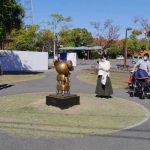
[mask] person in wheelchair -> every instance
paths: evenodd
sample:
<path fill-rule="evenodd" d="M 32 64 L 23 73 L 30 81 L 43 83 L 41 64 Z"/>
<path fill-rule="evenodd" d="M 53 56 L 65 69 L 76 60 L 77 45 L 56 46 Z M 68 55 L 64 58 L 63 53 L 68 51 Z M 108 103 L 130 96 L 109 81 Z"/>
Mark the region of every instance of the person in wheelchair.
<path fill-rule="evenodd" d="M 129 87 L 131 87 L 131 90 L 129 92 L 131 97 L 136 96 L 137 96 L 141 99 L 144 99 L 146 97 L 150 98 L 150 65 L 149 54 L 147 53 L 145 54 L 144 54 L 143 58 L 137 62 L 134 66 L 132 71 L 131 72 L 131 84 L 130 82 Z"/>
<path fill-rule="evenodd" d="M 133 70 L 133 78 L 140 79 L 148 79 L 150 76 L 150 65 L 149 54 L 147 53 L 145 54 L 144 54 L 143 58 L 138 61 L 134 66 L 132 72 Z M 137 67 L 137 71 L 136 69 Z"/>

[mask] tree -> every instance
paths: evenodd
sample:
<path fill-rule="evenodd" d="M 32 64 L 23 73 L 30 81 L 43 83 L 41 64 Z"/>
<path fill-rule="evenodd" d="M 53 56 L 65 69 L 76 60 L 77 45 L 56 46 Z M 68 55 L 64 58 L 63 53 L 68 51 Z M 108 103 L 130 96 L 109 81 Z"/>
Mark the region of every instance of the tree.
<path fill-rule="evenodd" d="M 139 52 L 141 49 L 139 44 L 139 40 L 137 39 L 137 35 L 133 34 L 132 33 L 129 37 L 128 44 L 128 53 L 132 54 L 136 53 L 140 53 Z"/>
<path fill-rule="evenodd" d="M 67 18 L 64 17 L 60 14 L 52 14 L 50 15 L 51 21 L 50 20 L 49 25 L 51 25 L 54 36 L 54 45 L 53 43 L 54 47 L 53 48 L 54 58 L 55 56 L 56 51 L 55 53 L 57 45 L 57 43 L 59 38 L 57 33 L 55 33 L 59 31 L 57 31 L 58 27 L 61 27 L 59 26 L 63 24 L 61 23 L 70 22 L 71 21 L 71 17 L 65 17 Z M 61 26 L 62 28 L 65 27 L 66 29 L 66 25 Z"/>
<path fill-rule="evenodd" d="M 2 46 L 2 42 L 6 37 L 6 36 L 10 34 L 10 32 L 14 29 L 20 29 L 22 25 L 22 20 L 24 16 L 24 11 L 22 7 L 20 6 L 22 5 L 16 4 L 18 3 L 14 0 L 0 0 L 0 48 L 4 47 Z"/>
<path fill-rule="evenodd" d="M 138 39 L 136 34 L 131 34 L 128 40 L 128 54 L 133 55 L 131 54 L 138 53 L 136 54 L 140 53 L 141 50 L 145 50 L 146 48 L 146 38 L 140 39 Z"/>
<path fill-rule="evenodd" d="M 39 28 L 39 26 L 35 25 L 31 25 L 33 26 L 29 26 L 29 28 L 25 29 L 25 28 L 18 30 L 20 31 L 15 31 L 11 33 L 14 35 L 13 48 L 19 50 L 31 50 L 40 51 L 42 50 L 40 41 L 40 37 L 38 36 L 37 32 Z"/>
<path fill-rule="evenodd" d="M 110 47 L 110 51 L 108 51 L 109 57 L 113 59 L 115 59 L 117 55 L 121 54 L 119 55 L 123 54 L 123 48 L 120 46 L 122 46 L 121 43 L 120 41 L 118 45 L 116 44 L 112 44 Z"/>
<path fill-rule="evenodd" d="M 59 33 L 60 38 L 59 41 L 59 45 L 63 45 L 65 47 L 72 46 L 74 47 L 87 46 L 91 45 L 93 42 L 93 38 L 91 33 L 86 30 L 88 29 L 82 28 L 73 28 L 75 29 L 67 30 L 61 30 Z M 84 53 L 80 51 L 77 52 L 77 53 L 80 58 L 84 57 Z"/>
<path fill-rule="evenodd" d="M 145 49 L 150 49 L 150 23 L 147 19 L 138 17 L 137 16 L 134 20 L 134 23 L 139 23 L 140 24 L 142 28 L 137 30 L 134 30 L 133 33 L 137 35 L 140 35 L 141 32 L 141 34 L 144 33 L 145 34 L 145 38 L 146 37 L 148 42 L 147 43 L 147 48 Z M 135 32 L 136 31 L 138 32 Z"/>
<path fill-rule="evenodd" d="M 51 25 L 53 31 L 56 32 L 56 31 L 61 24 L 67 22 L 70 22 L 71 21 L 71 17 L 65 17 L 67 18 L 64 17 L 60 14 L 52 14 L 50 15 L 51 21 L 50 20 L 49 25 Z M 67 26 L 64 24 L 62 26 L 62 28 Z"/>
<path fill-rule="evenodd" d="M 60 37 L 59 44 L 65 46 L 75 46 L 73 47 L 86 46 L 91 45 L 93 42 L 93 38 L 91 32 L 88 32 L 87 29 L 83 28 L 84 29 L 80 28 L 73 28 L 75 29 L 64 31 L 66 30 L 61 30 L 59 33 Z"/>
<path fill-rule="evenodd" d="M 45 51 L 50 52 L 52 48 L 53 44 L 54 37 L 53 33 L 49 30 L 40 30 L 39 32 L 39 26 L 37 25 L 31 25 L 33 26 L 29 26 L 29 28 L 25 29 L 25 28 L 18 31 L 13 30 L 11 34 L 11 38 L 12 36 L 14 40 L 12 44 L 12 49 L 21 50 L 38 51 Z"/>
<path fill-rule="evenodd" d="M 103 50 L 104 50 L 110 47 L 110 45 L 114 43 L 114 40 L 115 42 L 118 38 L 119 37 L 119 33 L 118 33 L 120 28 L 118 28 L 120 27 L 116 25 L 116 26 L 112 24 L 113 23 L 109 20 L 107 20 L 102 24 L 104 25 L 100 25 L 100 23 L 98 22 L 92 22 L 91 24 L 94 28 L 96 30 L 96 34 L 95 43 L 98 45 L 103 46 Z"/>
<path fill-rule="evenodd" d="M 53 33 L 49 30 L 41 30 L 38 34 L 39 37 L 41 42 L 39 43 L 41 43 L 42 51 L 46 51 L 51 52 L 53 44 L 54 37 Z"/>

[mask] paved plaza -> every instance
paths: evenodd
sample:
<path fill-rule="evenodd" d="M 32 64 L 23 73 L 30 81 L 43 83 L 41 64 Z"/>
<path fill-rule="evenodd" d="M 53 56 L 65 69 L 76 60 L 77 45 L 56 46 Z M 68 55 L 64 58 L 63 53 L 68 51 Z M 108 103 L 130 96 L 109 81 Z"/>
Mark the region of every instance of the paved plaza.
<path fill-rule="evenodd" d="M 60 138 L 62 137 L 57 138 L 53 137 L 49 138 L 39 137 L 41 138 L 35 138 L 13 135 L 6 134 L 4 133 L 0 133 L 0 150 L 150 150 L 150 118 L 145 122 L 135 127 L 129 129 L 125 129 L 115 133 L 103 135 L 98 135 L 82 137 L 68 138 Z M 9 87 L 8 88 L 4 88 L 0 90 L 0 96 L 11 95 L 26 93 L 49 92 L 55 92 L 56 80 L 56 73 L 54 69 L 50 69 L 49 71 L 45 72 L 47 75 L 46 77 L 41 79 L 23 82 L 16 83 Z M 87 84 L 77 79 L 76 76 L 82 72 L 86 69 L 90 67 L 90 65 L 78 65 L 72 73 L 71 80 L 71 93 L 94 93 L 95 89 L 94 85 Z M 130 97 L 126 89 L 121 88 L 117 89 L 118 88 L 114 89 L 114 93 L 113 97 L 117 97 L 122 98 L 136 102 L 141 104 L 145 106 L 150 111 L 150 99 L 140 100 L 136 97 L 132 98 Z"/>

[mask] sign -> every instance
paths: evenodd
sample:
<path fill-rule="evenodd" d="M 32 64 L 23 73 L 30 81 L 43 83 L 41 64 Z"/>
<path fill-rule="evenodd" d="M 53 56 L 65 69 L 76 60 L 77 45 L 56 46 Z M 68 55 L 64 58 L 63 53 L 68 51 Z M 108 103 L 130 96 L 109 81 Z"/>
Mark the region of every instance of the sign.
<path fill-rule="evenodd" d="M 77 64 L 77 59 L 76 61 L 77 57 L 76 59 L 76 53 L 67 53 L 67 60 L 71 60 L 73 64 L 73 66 L 76 66 Z"/>

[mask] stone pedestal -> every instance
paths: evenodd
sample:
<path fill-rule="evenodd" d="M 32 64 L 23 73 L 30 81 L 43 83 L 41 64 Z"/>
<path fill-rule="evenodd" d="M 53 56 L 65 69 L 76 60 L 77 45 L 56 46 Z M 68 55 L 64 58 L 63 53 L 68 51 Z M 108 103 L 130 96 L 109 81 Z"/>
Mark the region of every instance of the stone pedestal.
<path fill-rule="evenodd" d="M 60 96 L 55 94 L 51 94 L 53 95 L 46 96 L 46 104 L 49 105 L 61 108 L 62 109 L 66 109 L 75 105 L 79 105 L 80 103 L 80 96 L 74 95 L 65 95 L 67 96 L 63 95 L 65 96 Z"/>

